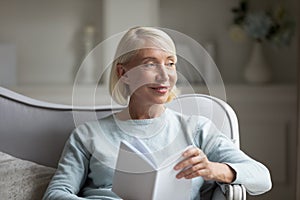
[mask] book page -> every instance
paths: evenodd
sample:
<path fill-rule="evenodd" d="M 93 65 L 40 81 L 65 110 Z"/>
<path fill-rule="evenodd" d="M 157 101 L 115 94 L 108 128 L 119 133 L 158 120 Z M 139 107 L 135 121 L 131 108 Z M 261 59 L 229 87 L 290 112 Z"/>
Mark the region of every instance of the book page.
<path fill-rule="evenodd" d="M 132 146 L 133 146 L 141 153 L 146 157 L 149 162 L 151 162 L 153 167 L 157 168 L 157 166 L 154 158 L 153 157 L 153 153 L 152 155 L 151 151 L 145 143 L 141 140 L 137 138 L 136 138 L 131 142 Z"/>
<path fill-rule="evenodd" d="M 154 185 L 156 178 L 156 174 L 157 172 L 151 162 L 137 149 L 133 145 L 123 140 L 120 144 L 119 154 L 118 156 L 116 168 L 114 174 L 112 191 L 116 193 L 120 197 L 124 199 L 135 199 L 152 200 L 153 198 Z"/>
<path fill-rule="evenodd" d="M 117 161 L 117 166 L 116 168 L 125 172 L 134 173 L 143 173 L 156 170 L 155 169 L 155 165 L 150 161 L 148 159 L 145 155 L 141 153 L 133 146 L 129 143 L 125 141 L 122 141 L 120 145 L 119 153 Z"/>
<path fill-rule="evenodd" d="M 151 159 L 155 159 L 146 156 L 147 154 L 153 156 L 149 153 L 150 151 L 145 144 L 137 139 L 131 144 L 125 141 L 121 141 L 113 182 L 113 186 L 112 190 L 123 199 L 163 200 L 168 199 L 177 200 L 190 199 L 191 185 L 191 179 L 176 179 L 176 174 L 180 172 L 173 169 L 173 168 L 177 163 L 183 159 L 182 154 L 188 147 L 171 155 L 157 168 L 155 166 Z"/>
<path fill-rule="evenodd" d="M 184 159 L 182 156 L 183 152 L 192 147 L 192 145 L 190 145 L 184 149 L 180 151 L 176 152 L 170 156 L 165 159 L 159 166 L 159 167 L 158 171 L 159 170 L 162 168 L 169 167 L 173 167 L 179 162 Z M 171 165 L 173 166 L 168 166 Z"/>
<path fill-rule="evenodd" d="M 166 159 L 160 166 L 157 174 L 155 186 L 154 192 L 155 190 L 154 198 L 155 200 L 159 200 L 170 199 L 175 200 L 190 199 L 190 198 L 192 183 L 191 179 L 187 179 L 183 178 L 181 179 L 177 179 L 176 176 L 180 171 L 177 171 L 173 169 L 175 165 L 184 159 L 182 155 L 183 152 L 189 148 L 193 146 L 191 145 L 181 151 L 177 152 Z"/>
<path fill-rule="evenodd" d="M 156 171 L 154 171 L 146 173 L 128 173 L 116 170 L 115 173 L 113 183 L 112 191 L 116 193 L 117 195 L 123 199 L 128 200 L 153 200 L 154 189 L 154 185 L 156 178 Z"/>
<path fill-rule="evenodd" d="M 174 170 L 172 166 L 168 167 L 166 167 L 161 169 L 157 174 L 155 186 L 154 191 L 155 191 L 153 199 L 158 200 L 172 199 L 173 200 L 186 200 L 190 199 L 190 196 L 192 187 L 192 183 L 191 179 L 184 179 L 186 178 L 177 179 L 176 176 L 179 172 Z"/>

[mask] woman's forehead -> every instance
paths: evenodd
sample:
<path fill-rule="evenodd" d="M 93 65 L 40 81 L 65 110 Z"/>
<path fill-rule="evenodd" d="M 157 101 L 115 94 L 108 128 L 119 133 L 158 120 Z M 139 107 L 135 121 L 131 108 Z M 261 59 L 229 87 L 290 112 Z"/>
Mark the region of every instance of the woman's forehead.
<path fill-rule="evenodd" d="M 175 58 L 174 52 L 166 51 L 165 49 L 157 48 L 142 48 L 144 49 L 139 49 L 137 54 L 136 56 L 142 59 L 147 58 L 154 58 L 152 59 L 158 58 L 156 59 L 163 58 Z"/>

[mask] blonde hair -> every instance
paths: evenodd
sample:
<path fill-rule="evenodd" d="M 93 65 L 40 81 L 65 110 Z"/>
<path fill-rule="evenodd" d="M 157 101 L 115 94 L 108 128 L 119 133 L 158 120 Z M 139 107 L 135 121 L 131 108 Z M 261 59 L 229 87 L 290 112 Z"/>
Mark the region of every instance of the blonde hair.
<path fill-rule="evenodd" d="M 135 27 L 128 30 L 122 38 L 119 43 L 115 54 L 110 73 L 109 86 L 109 91 L 114 101 L 121 105 L 127 105 L 128 101 L 130 95 L 128 85 L 120 81 L 117 72 L 117 64 L 124 64 L 128 62 L 136 55 L 137 55 L 140 49 L 149 48 L 158 48 L 168 52 L 171 52 L 176 59 L 176 50 L 175 45 L 173 41 L 168 34 L 161 30 L 156 28 L 150 27 Z M 174 86 L 167 100 L 170 101 L 176 96 L 176 86 Z"/>

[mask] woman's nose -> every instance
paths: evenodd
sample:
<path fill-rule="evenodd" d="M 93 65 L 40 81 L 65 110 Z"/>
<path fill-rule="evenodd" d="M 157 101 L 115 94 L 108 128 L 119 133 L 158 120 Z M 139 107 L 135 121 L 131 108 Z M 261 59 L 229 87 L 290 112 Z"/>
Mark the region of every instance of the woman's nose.
<path fill-rule="evenodd" d="M 168 81 L 169 79 L 169 75 L 168 71 L 165 66 L 166 65 L 162 64 L 157 68 L 157 75 L 156 77 L 157 81 L 162 82 Z"/>

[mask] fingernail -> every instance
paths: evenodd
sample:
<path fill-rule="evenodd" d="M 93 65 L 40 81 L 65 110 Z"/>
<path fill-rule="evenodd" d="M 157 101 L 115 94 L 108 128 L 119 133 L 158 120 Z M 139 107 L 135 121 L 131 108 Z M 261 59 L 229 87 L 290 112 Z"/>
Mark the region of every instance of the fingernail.
<path fill-rule="evenodd" d="M 182 177 L 179 173 L 177 176 L 176 174 L 176 178 L 179 179 Z"/>

